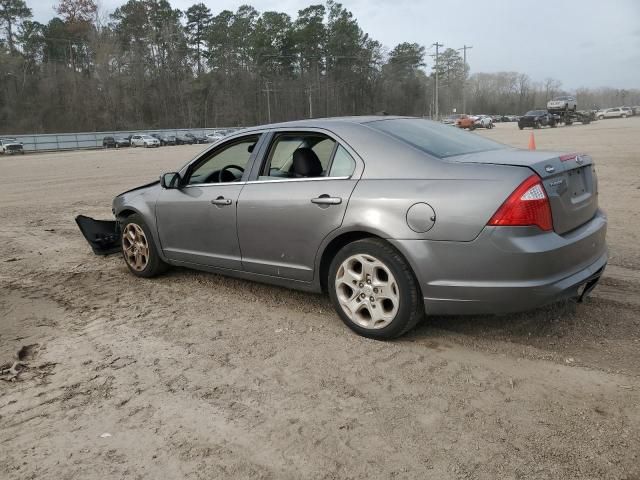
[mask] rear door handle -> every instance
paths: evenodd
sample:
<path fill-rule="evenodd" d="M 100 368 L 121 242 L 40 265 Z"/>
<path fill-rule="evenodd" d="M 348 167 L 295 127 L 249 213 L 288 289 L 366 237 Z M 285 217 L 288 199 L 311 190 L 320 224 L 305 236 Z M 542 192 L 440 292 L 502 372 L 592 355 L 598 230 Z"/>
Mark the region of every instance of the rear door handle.
<path fill-rule="evenodd" d="M 323 194 L 318 197 L 314 198 L 311 199 L 311 202 L 315 204 L 324 205 L 337 205 L 342 203 L 342 198 L 338 197 L 331 197 L 327 194 Z"/>
<path fill-rule="evenodd" d="M 227 206 L 232 204 L 232 200 L 230 199 L 226 199 L 222 196 L 220 196 L 215 199 L 210 201 L 212 204 L 220 206 Z"/>

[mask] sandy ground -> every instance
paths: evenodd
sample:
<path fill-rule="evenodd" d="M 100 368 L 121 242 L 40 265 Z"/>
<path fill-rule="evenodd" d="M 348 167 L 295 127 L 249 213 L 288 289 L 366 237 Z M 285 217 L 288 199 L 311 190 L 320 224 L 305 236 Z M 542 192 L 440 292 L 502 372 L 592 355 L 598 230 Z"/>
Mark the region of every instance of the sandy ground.
<path fill-rule="evenodd" d="M 611 265 L 598 288 L 585 304 L 561 304 L 522 314 L 497 317 L 432 318 L 401 340 L 385 343 L 357 337 L 342 325 L 325 297 L 179 269 L 153 281 L 131 277 L 120 257 L 94 257 L 72 220 L 77 213 L 109 218 L 112 196 L 180 166 L 199 151 L 199 147 L 80 152 L 0 157 L 0 364 L 14 360 L 19 351 L 27 366 L 15 382 L 0 381 L 0 479 L 120 479 L 200 478 L 321 479 L 345 478 L 522 479 L 640 479 L 640 117 L 536 131 L 537 148 L 589 152 L 597 159 L 602 203 L 610 218 Z M 524 148 L 531 131 L 520 132 L 514 124 L 499 124 L 494 130 L 479 133 Z"/>

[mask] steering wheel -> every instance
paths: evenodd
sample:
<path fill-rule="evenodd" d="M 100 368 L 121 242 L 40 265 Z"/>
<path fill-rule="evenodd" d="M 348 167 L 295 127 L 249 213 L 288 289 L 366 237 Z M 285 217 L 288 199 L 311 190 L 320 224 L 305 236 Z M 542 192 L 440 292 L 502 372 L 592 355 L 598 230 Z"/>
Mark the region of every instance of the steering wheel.
<path fill-rule="evenodd" d="M 237 180 L 236 176 L 232 173 L 227 170 L 232 168 L 241 172 L 244 173 L 244 168 L 238 165 L 232 165 L 227 165 L 218 170 L 218 183 L 234 182 Z"/>
<path fill-rule="evenodd" d="M 229 170 L 230 169 L 235 169 L 243 173 L 244 173 L 244 168 L 241 167 L 237 165 L 231 164 L 226 166 L 225 166 L 218 171 L 218 183 L 224 183 L 234 181 L 238 179 L 230 172 L 227 173 L 228 177 L 226 178 L 229 178 L 229 176 L 233 176 L 233 179 L 223 180 L 223 174 Z"/>

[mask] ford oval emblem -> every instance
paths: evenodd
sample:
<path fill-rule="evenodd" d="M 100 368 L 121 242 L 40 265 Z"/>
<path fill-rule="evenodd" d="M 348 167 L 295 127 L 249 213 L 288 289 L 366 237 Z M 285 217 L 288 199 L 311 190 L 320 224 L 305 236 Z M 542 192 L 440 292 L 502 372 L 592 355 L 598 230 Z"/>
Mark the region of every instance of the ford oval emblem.
<path fill-rule="evenodd" d="M 550 165 L 546 165 L 545 167 L 545 171 L 548 173 L 552 173 L 555 172 L 555 168 L 554 167 Z"/>

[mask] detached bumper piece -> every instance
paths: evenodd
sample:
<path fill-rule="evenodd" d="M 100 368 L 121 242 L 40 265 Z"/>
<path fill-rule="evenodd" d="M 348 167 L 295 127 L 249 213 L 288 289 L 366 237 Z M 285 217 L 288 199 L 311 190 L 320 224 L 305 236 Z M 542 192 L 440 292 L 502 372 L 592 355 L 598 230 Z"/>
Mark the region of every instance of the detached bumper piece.
<path fill-rule="evenodd" d="M 578 292 L 577 302 L 580 303 L 584 302 L 585 297 L 589 295 L 593 290 L 596 286 L 600 279 L 604 271 L 604 267 L 603 267 L 588 279 L 586 283 L 585 283 L 579 287 Z"/>
<path fill-rule="evenodd" d="M 116 221 L 100 220 L 96 220 L 86 216 L 78 215 L 75 220 L 81 232 L 90 245 L 95 255 L 109 255 L 121 252 L 120 235 L 119 225 Z"/>

